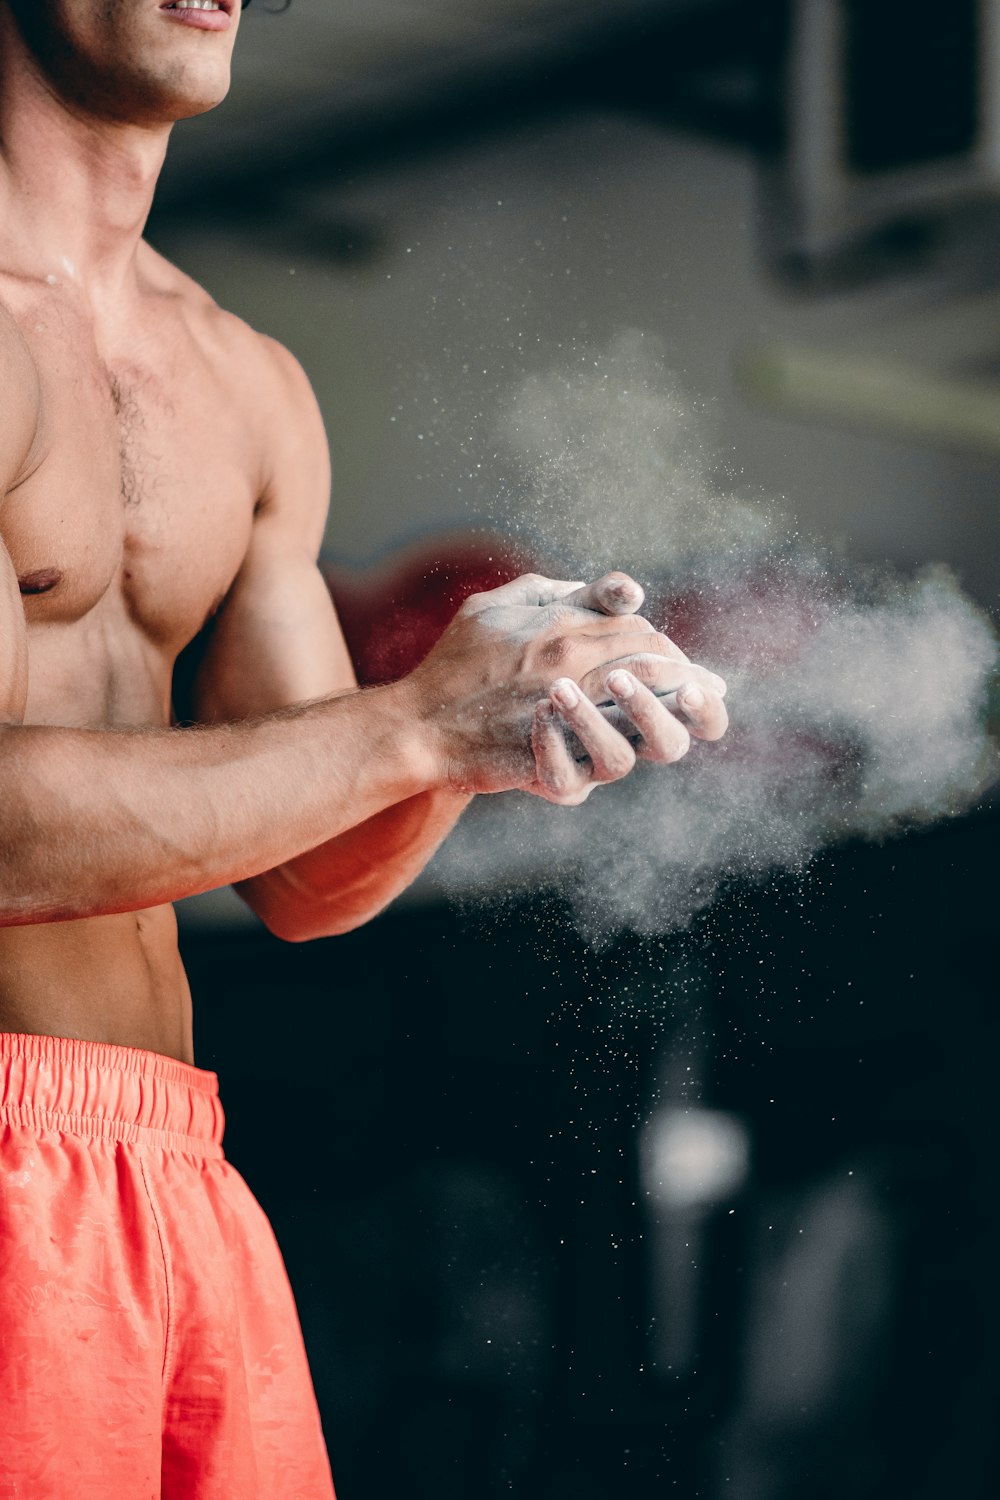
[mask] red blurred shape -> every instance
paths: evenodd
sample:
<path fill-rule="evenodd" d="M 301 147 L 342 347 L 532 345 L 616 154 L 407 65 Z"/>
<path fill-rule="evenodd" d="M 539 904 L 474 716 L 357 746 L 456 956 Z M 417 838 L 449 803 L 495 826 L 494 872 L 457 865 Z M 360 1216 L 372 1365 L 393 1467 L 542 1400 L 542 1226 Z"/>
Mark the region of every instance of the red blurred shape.
<path fill-rule="evenodd" d="M 397 680 L 413 669 L 426 656 L 465 599 L 471 594 L 497 587 L 537 566 L 527 554 L 504 539 L 480 533 L 458 532 L 422 540 L 395 553 L 369 569 L 357 570 L 324 562 L 323 570 L 335 602 L 360 684 L 371 685 Z"/>
<path fill-rule="evenodd" d="M 678 595 L 654 584 L 649 590 L 645 612 L 655 625 L 673 638 L 690 657 L 722 673 L 740 667 L 765 675 L 797 660 L 815 632 L 829 618 L 838 598 L 830 582 L 806 575 L 790 576 L 768 567 L 734 580 L 707 582 Z"/>

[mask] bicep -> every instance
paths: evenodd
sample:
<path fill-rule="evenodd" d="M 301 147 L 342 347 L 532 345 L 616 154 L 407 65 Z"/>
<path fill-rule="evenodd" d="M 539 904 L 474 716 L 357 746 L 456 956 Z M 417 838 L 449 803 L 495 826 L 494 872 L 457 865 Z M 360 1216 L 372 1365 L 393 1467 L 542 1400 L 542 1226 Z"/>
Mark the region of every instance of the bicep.
<path fill-rule="evenodd" d="M 220 722 L 248 717 L 353 688 L 357 681 L 325 579 L 307 551 L 252 549 L 236 583 L 211 627 L 194 686 L 195 716 L 202 722 Z"/>
<path fill-rule="evenodd" d="M 255 715 L 355 687 L 354 673 L 328 588 L 317 564 L 329 502 L 330 474 L 329 453 L 321 415 L 306 376 L 292 356 L 268 339 L 257 345 L 263 453 L 262 484 L 247 552 L 238 576 L 208 632 L 193 691 L 195 716 L 203 721 L 224 721 Z"/>

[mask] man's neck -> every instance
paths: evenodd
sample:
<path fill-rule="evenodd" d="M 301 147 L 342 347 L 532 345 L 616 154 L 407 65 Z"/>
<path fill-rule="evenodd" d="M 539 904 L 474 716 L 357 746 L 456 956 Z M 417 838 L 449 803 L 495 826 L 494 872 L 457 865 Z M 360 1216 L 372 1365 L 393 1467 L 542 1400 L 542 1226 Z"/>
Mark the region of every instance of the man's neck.
<path fill-rule="evenodd" d="M 169 138 L 170 126 L 140 127 L 89 118 L 57 97 L 16 35 L 0 37 L 0 238 L 9 268 L 24 275 L 75 282 L 96 305 L 119 299 L 135 276 L 136 258 Z M 0 10 L 0 28 L 6 31 L 5 13 Z"/>

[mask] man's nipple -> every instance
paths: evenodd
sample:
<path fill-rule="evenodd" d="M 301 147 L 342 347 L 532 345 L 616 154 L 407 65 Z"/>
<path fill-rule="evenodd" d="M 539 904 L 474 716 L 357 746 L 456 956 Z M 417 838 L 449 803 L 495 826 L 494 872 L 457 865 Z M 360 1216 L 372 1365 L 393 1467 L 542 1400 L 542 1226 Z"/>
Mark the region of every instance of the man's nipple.
<path fill-rule="evenodd" d="M 18 577 L 18 584 L 21 595 L 26 596 L 47 593 L 58 585 L 63 576 L 60 570 L 53 568 L 45 568 L 28 572 Z"/>

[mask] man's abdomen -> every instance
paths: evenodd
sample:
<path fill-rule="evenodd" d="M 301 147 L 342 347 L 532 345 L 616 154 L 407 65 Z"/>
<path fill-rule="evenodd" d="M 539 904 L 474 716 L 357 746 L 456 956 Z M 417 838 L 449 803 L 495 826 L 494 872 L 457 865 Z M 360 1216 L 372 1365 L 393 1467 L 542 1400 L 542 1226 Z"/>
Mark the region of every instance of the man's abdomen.
<path fill-rule="evenodd" d="M 101 916 L 79 920 L 0 929 L 0 1031 L 59 1036 L 140 1048 L 193 1063 L 190 993 L 177 947 L 177 926 L 172 907 L 168 905 L 132 913 Z"/>

